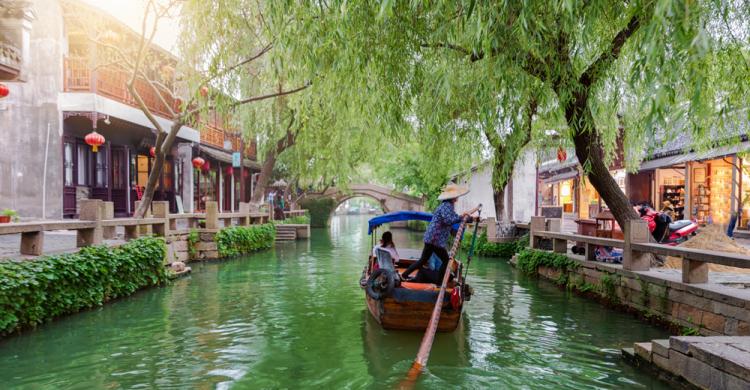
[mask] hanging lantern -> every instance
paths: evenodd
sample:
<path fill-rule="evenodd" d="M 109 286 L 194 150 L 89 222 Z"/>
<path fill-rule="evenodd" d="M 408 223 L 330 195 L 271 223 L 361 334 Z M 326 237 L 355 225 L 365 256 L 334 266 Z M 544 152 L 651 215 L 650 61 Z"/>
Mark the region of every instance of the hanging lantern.
<path fill-rule="evenodd" d="M 202 167 L 202 170 L 205 172 L 209 171 L 211 168 L 211 166 L 210 161 L 205 161 L 205 162 Z"/>
<path fill-rule="evenodd" d="M 149 151 L 151 157 L 154 158 L 156 155 L 156 150 L 154 146 L 152 146 Z"/>
<path fill-rule="evenodd" d="M 567 153 L 565 149 L 561 147 L 559 147 L 557 151 L 557 160 L 560 162 L 564 162 L 567 158 Z"/>
<path fill-rule="evenodd" d="M 8 96 L 10 91 L 7 85 L 0 83 L 0 98 L 3 98 Z"/>
<path fill-rule="evenodd" d="M 91 146 L 94 153 L 98 152 L 98 147 L 105 143 L 105 138 L 94 129 L 91 133 L 87 134 L 84 139 L 87 144 Z"/>
<path fill-rule="evenodd" d="M 208 87 L 204 85 L 205 86 L 201 86 L 200 91 L 200 95 L 205 98 L 206 97 L 208 96 L 208 91 L 209 93 Z"/>
<path fill-rule="evenodd" d="M 192 163 L 194 167 L 195 168 L 200 169 L 206 162 L 203 158 L 199 157 L 196 157 L 192 159 Z"/>

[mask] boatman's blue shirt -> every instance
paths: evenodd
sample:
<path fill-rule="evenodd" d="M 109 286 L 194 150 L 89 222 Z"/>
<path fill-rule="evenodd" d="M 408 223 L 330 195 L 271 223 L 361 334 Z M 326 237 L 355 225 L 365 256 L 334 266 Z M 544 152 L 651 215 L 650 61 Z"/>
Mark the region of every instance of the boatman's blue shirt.
<path fill-rule="evenodd" d="M 444 201 L 433 211 L 433 216 L 425 233 L 424 238 L 424 242 L 430 244 L 441 247 L 444 247 L 450 234 L 451 229 L 454 224 L 460 222 L 461 218 L 454 210 L 454 204 L 450 201 Z"/>

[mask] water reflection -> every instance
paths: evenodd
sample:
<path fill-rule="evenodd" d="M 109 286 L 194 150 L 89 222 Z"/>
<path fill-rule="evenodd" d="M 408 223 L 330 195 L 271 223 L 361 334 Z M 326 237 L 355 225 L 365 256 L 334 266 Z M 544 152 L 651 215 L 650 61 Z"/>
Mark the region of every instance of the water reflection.
<path fill-rule="evenodd" d="M 116 388 L 146 387 L 167 388 L 380 388 L 400 381 L 417 352 L 421 333 L 383 330 L 369 315 L 358 281 L 370 245 L 365 216 L 335 217 L 330 230 L 314 230 L 312 240 L 281 244 L 274 249 L 244 258 L 193 265 L 194 274 L 165 288 L 151 289 L 100 308 L 61 319 L 0 342 L 0 382 L 3 388 Z M 469 277 L 476 292 L 456 332 L 438 335 L 420 388 L 443 386 L 466 388 L 663 388 L 662 384 L 622 363 L 617 351 L 629 343 L 665 336 L 662 331 L 642 324 L 629 317 L 571 295 L 548 284 L 519 276 L 502 260 L 476 258 Z M 420 245 L 421 235 L 393 229 L 399 247 Z"/>

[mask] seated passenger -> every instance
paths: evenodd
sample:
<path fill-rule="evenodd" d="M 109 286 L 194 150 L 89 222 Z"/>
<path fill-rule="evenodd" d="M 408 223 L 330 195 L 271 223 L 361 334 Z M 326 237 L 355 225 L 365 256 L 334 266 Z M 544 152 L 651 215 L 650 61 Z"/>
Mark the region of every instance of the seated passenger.
<path fill-rule="evenodd" d="M 398 262 L 400 258 L 397 251 L 392 239 L 392 233 L 389 231 L 385 231 L 382 235 L 380 242 L 374 247 L 372 252 L 372 256 L 377 257 L 377 249 L 380 248 L 385 250 L 389 252 L 394 263 Z"/>

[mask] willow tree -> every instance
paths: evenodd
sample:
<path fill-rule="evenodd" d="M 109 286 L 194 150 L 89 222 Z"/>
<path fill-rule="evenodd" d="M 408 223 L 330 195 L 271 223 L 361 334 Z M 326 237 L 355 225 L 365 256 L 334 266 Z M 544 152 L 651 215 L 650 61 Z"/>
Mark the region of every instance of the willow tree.
<path fill-rule="evenodd" d="M 675 120 L 690 124 L 682 128 L 698 143 L 719 139 L 731 113 L 745 104 L 750 73 L 747 54 L 748 40 L 746 16 L 750 14 L 748 2 L 672 0 L 598 1 L 575 0 L 511 2 L 467 0 L 452 1 L 354 2 L 332 0 L 300 3 L 290 1 L 272 2 L 268 11 L 276 20 L 290 20 L 306 29 L 307 35 L 280 37 L 279 44 L 284 46 L 288 61 L 298 62 L 307 75 L 323 75 L 328 83 L 346 86 L 355 77 L 358 81 L 341 96 L 332 93 L 324 98 L 342 107 L 358 100 L 352 93 L 366 97 L 373 104 L 361 106 L 361 115 L 374 118 L 386 127 L 413 114 L 427 131 L 458 123 L 457 131 L 447 135 L 480 145 L 486 137 L 500 152 L 494 156 L 499 188 L 517 155 L 507 152 L 506 145 L 523 145 L 525 131 L 540 144 L 563 142 L 571 144 L 593 187 L 600 193 L 620 224 L 638 217 L 608 170 L 616 151 L 620 113 L 622 117 L 627 167 L 634 170 L 643 156 L 643 143 L 656 138 L 664 139 Z M 534 104 L 540 108 L 535 115 L 525 115 Z M 529 126 L 528 120 L 541 121 L 545 126 Z"/>

